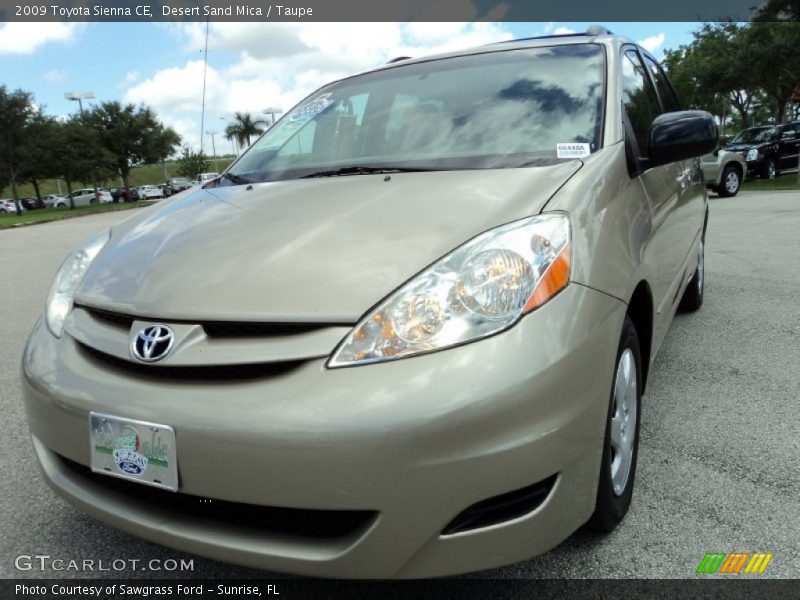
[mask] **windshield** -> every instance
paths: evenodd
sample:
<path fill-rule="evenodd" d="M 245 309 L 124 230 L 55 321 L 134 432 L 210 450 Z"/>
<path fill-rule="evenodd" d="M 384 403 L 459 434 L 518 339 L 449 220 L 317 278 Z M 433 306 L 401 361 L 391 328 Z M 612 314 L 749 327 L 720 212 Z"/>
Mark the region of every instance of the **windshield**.
<path fill-rule="evenodd" d="M 762 127 L 751 128 L 743 131 L 732 140 L 732 143 L 746 143 L 750 144 L 757 143 L 762 143 L 772 141 L 777 137 L 777 127 L 766 126 Z"/>
<path fill-rule="evenodd" d="M 571 148 L 571 158 L 596 151 L 600 146 L 604 75 L 604 53 L 602 47 L 591 43 L 504 51 L 430 61 L 391 68 L 350 78 L 324 87 L 305 99 L 255 142 L 228 172 L 235 176 L 222 180 L 221 184 L 292 179 L 315 173 L 354 167 L 439 170 L 519 167 L 554 163 L 566 159 L 556 153 L 558 144 L 581 144 Z"/>

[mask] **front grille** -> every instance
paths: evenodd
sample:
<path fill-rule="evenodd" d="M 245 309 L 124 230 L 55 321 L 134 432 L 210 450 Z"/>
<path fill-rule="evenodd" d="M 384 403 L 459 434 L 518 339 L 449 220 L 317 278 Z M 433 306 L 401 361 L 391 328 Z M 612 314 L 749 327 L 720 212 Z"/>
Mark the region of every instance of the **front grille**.
<path fill-rule="evenodd" d="M 87 358 L 92 359 L 115 371 L 128 374 L 134 374 L 151 379 L 163 380 L 196 381 L 220 381 L 261 379 L 283 375 L 292 372 L 306 362 L 301 360 L 291 361 L 245 364 L 209 365 L 185 366 L 159 366 L 125 360 L 102 352 L 78 341 L 78 346 Z"/>
<path fill-rule="evenodd" d="M 316 539 L 329 539 L 342 538 L 363 530 L 374 521 L 378 512 L 365 510 L 321 510 L 263 506 L 201 497 L 178 492 L 172 492 L 110 476 L 94 473 L 88 468 L 62 456 L 57 456 L 66 468 L 81 479 L 99 485 L 143 506 L 152 507 L 179 518 L 194 517 L 210 522 L 266 533 Z"/>
<path fill-rule="evenodd" d="M 135 319 L 133 316 L 107 311 L 81 306 L 76 307 L 83 309 L 96 319 L 107 324 L 120 328 L 123 328 L 129 330 Z"/>
<path fill-rule="evenodd" d="M 161 320 L 151 317 L 135 317 L 130 315 L 108 311 L 86 306 L 78 306 L 97 320 L 122 329 L 129 330 L 135 320 L 170 323 L 176 323 L 198 324 L 202 326 L 207 336 L 215 338 L 276 337 L 303 334 L 333 326 L 340 326 L 343 324 L 313 323 L 279 322 L 214 321 L 202 321 L 196 322 L 183 320 L 167 319 Z"/>
<path fill-rule="evenodd" d="M 475 529 L 507 521 L 528 514 L 540 506 L 548 496 L 554 485 L 557 478 L 557 474 L 546 479 L 523 488 L 486 499 L 470 506 L 455 517 L 442 531 L 442 535 L 446 535 Z"/>

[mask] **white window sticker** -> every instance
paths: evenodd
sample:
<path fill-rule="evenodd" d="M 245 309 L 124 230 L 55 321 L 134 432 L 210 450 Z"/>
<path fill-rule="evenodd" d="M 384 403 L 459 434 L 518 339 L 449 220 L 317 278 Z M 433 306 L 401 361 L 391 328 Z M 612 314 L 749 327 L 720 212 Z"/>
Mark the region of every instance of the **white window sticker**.
<path fill-rule="evenodd" d="M 581 158 L 590 154 L 590 144 L 586 143 L 559 143 L 557 146 L 557 158 Z"/>
<path fill-rule="evenodd" d="M 310 118 L 324 111 L 334 103 L 330 98 L 333 95 L 330 93 L 325 93 L 310 101 L 305 104 L 298 107 L 289 115 L 289 120 L 293 122 Z"/>

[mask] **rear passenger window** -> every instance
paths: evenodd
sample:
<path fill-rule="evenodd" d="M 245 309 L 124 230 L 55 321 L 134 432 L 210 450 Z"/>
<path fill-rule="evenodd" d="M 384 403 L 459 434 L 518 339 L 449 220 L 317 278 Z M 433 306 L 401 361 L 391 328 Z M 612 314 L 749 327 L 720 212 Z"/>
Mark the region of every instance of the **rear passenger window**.
<path fill-rule="evenodd" d="M 672 112 L 679 111 L 680 107 L 673 90 L 665 74 L 659 65 L 652 59 L 648 56 L 645 56 L 645 61 L 650 71 L 655 82 L 659 97 L 661 101 L 663 112 Z"/>
<path fill-rule="evenodd" d="M 651 124 L 660 111 L 658 104 L 657 97 L 636 51 L 631 49 L 624 52 L 622 59 L 622 69 L 623 103 L 637 142 L 639 155 L 643 157 L 648 157 L 649 133 Z"/>

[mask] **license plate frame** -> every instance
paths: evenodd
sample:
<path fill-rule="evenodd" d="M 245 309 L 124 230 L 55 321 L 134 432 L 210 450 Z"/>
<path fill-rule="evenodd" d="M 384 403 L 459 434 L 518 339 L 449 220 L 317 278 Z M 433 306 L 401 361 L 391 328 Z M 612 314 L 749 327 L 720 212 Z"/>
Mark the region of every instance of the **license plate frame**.
<path fill-rule="evenodd" d="M 97 412 L 89 412 L 90 467 L 93 472 L 115 477 L 141 484 L 177 492 L 179 485 L 179 481 L 174 428 L 167 425 L 138 420 Z"/>

